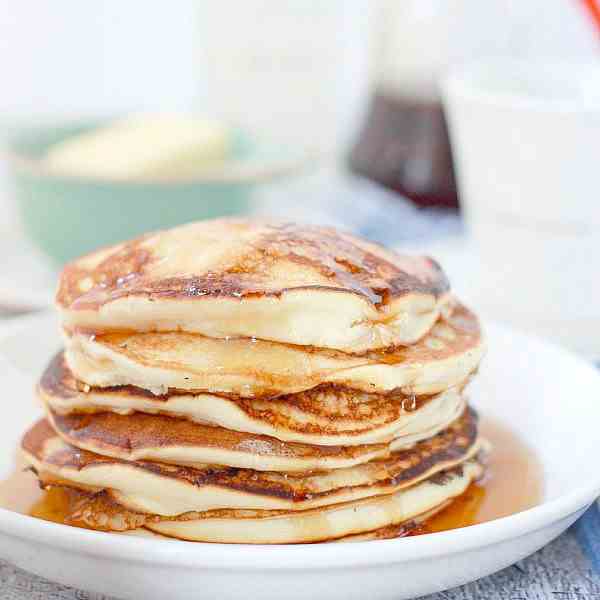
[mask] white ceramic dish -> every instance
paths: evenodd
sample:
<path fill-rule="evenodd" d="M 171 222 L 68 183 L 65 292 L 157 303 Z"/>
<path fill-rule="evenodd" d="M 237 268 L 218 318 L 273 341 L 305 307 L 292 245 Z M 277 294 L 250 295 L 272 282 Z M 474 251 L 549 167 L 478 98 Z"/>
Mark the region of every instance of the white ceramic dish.
<path fill-rule="evenodd" d="M 544 501 L 532 509 L 498 520 L 458 530 L 396 540 L 333 545 L 242 546 L 145 539 L 94 532 L 41 521 L 0 509 L 0 556 L 25 569 L 58 582 L 122 598 L 153 599 L 206 598 L 317 599 L 403 599 L 446 589 L 497 571 L 537 550 L 567 528 L 600 493 L 600 472 L 596 466 L 600 442 L 597 429 L 600 418 L 600 374 L 586 363 L 555 346 L 489 323 L 487 330 L 490 350 L 479 379 L 472 392 L 474 404 L 487 415 L 509 425 L 529 443 L 543 464 L 545 482 Z M 31 392 L 32 379 L 59 343 L 55 318 L 36 315 L 8 328 L 0 339 L 0 365 L 5 405 L 11 404 L 0 420 L 1 472 L 6 475 L 13 466 L 14 449 L 22 432 L 38 413 Z M 515 474 L 515 486 L 528 485 Z"/>

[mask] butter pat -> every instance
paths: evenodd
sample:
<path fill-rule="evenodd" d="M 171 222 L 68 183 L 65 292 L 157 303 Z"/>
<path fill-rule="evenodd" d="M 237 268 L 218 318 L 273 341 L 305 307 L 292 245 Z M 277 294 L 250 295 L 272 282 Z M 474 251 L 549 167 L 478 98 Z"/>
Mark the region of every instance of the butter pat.
<path fill-rule="evenodd" d="M 43 160 L 45 166 L 55 172 L 68 175 L 121 179 L 130 179 L 191 177 L 215 166 L 228 157 L 231 150 L 231 134 L 228 128 L 219 122 L 185 115 L 146 115 L 129 117 L 64 140 L 51 147 Z"/>

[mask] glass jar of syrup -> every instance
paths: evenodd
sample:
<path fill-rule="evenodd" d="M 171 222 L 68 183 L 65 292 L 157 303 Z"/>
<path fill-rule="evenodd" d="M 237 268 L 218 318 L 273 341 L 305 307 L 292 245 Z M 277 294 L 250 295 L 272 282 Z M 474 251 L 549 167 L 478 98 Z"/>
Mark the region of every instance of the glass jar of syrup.
<path fill-rule="evenodd" d="M 348 158 L 349 165 L 352 170 L 404 195 L 420 206 L 459 207 L 448 134 L 438 88 L 439 78 L 449 66 L 482 53 L 492 53 L 506 46 L 509 29 L 504 0 L 494 7 L 476 0 L 401 0 L 386 0 L 381 5 L 379 29 L 375 37 L 380 45 L 376 56 L 373 89 L 366 119 Z"/>
<path fill-rule="evenodd" d="M 382 89 L 377 89 L 371 100 L 366 123 L 350 155 L 349 162 L 352 170 L 402 194 L 420 206 L 433 206 L 458 207 L 458 200 L 446 123 L 440 102 L 436 100 L 423 100 L 407 97 L 396 97 Z"/>

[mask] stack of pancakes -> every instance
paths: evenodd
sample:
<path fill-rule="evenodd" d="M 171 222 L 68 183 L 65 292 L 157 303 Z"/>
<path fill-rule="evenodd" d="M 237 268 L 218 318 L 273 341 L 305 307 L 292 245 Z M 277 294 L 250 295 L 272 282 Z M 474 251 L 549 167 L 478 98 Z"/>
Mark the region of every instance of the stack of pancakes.
<path fill-rule="evenodd" d="M 477 318 L 451 296 L 445 275 L 432 259 L 401 256 L 376 245 L 328 228 L 238 220 L 219 220 L 196 223 L 146 236 L 85 256 L 63 269 L 57 299 L 63 320 L 65 350 L 52 359 L 37 388 L 47 416 L 26 433 L 22 447 L 42 485 L 68 488 L 71 499 L 68 521 L 97 529 L 119 531 L 140 529 L 187 540 L 234 543 L 289 543 L 382 538 L 402 535 L 447 505 L 483 473 L 476 415 L 466 404 L 465 387 L 477 368 L 484 350 Z"/>

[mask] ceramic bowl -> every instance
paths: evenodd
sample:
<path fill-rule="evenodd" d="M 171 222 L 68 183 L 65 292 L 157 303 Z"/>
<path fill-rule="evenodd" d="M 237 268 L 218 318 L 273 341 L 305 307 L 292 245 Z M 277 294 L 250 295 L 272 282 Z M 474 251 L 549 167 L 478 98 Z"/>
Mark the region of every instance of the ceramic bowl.
<path fill-rule="evenodd" d="M 281 177 L 294 175 L 312 162 L 309 152 L 260 142 L 239 131 L 234 131 L 232 156 L 217 168 L 194 177 L 129 181 L 59 175 L 46 168 L 40 159 L 51 145 L 66 138 L 102 125 L 102 120 L 84 123 L 20 128 L 10 134 L 7 152 L 9 171 L 12 176 L 17 206 L 25 231 L 39 248 L 59 264 L 96 248 L 130 238 L 144 232 L 173 226 L 190 221 L 244 213 L 249 210 L 251 193 L 257 186 Z"/>

